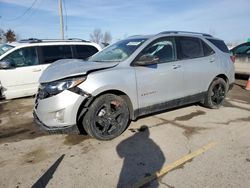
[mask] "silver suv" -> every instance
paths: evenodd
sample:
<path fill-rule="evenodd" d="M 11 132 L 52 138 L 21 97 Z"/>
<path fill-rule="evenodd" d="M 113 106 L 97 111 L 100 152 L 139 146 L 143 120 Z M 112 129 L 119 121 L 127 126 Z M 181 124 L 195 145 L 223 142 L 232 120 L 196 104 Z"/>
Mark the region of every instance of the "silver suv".
<path fill-rule="evenodd" d="M 221 106 L 225 98 L 228 91 L 232 86 L 234 82 L 234 67 L 228 49 L 223 41 L 215 38 L 208 34 L 176 31 L 167 31 L 155 35 L 141 36 L 133 36 L 109 46 L 88 59 L 88 61 L 78 60 L 59 60 L 48 67 L 44 72 L 40 78 L 40 87 L 36 97 L 34 112 L 34 116 L 35 120 L 40 127 L 51 133 L 82 133 L 86 132 L 91 136 L 101 140 L 108 140 L 116 137 L 122 133 L 128 126 L 130 120 L 134 120 L 140 116 L 191 103 L 198 102 L 209 108 L 217 108 Z"/>

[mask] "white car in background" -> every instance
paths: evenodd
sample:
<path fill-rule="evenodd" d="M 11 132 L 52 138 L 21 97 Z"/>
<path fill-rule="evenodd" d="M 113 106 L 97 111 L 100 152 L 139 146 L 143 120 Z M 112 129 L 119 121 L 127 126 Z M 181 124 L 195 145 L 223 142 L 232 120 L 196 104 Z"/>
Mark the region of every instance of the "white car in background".
<path fill-rule="evenodd" d="M 11 99 L 21 97 L 30 96 L 34 95 L 37 91 L 38 87 L 38 82 L 39 78 L 44 70 L 52 63 L 60 59 L 86 59 L 102 49 L 98 44 L 78 39 L 58 40 L 50 40 L 30 39 L 22 40 L 18 42 L 8 43 L 0 45 L 0 98 Z"/>
<path fill-rule="evenodd" d="M 234 55 L 235 59 L 235 64 L 234 62 L 235 68 L 235 72 L 238 74 L 242 74 L 249 75 L 250 77 L 250 42 L 246 42 L 239 45 L 230 50 L 233 55 Z"/>

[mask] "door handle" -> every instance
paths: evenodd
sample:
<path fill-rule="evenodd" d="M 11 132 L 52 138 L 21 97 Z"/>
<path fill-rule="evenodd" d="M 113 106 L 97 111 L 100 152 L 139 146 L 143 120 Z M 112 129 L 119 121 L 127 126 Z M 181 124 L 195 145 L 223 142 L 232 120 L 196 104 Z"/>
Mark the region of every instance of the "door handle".
<path fill-rule="evenodd" d="M 41 68 L 36 68 L 32 69 L 32 72 L 37 72 L 41 71 Z"/>
<path fill-rule="evenodd" d="M 181 68 L 181 65 L 173 65 L 173 69 L 176 69 Z"/>
<path fill-rule="evenodd" d="M 215 58 L 212 58 L 208 61 L 211 63 L 215 62 Z"/>

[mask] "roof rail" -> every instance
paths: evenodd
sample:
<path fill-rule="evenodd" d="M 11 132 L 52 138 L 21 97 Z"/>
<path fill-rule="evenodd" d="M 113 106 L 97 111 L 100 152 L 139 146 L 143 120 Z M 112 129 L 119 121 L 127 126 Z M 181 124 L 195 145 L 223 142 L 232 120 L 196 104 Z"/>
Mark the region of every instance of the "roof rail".
<path fill-rule="evenodd" d="M 30 38 L 28 39 L 22 39 L 18 42 L 23 43 L 30 43 L 43 42 L 41 41 L 43 40 L 34 38 Z"/>
<path fill-rule="evenodd" d="M 42 39 L 30 38 L 28 39 L 23 39 L 18 42 L 23 43 L 31 43 L 46 42 L 71 42 L 75 41 L 80 42 L 90 42 L 82 39 L 75 38 L 63 39 Z"/>
<path fill-rule="evenodd" d="M 186 34 L 193 34 L 205 36 L 210 37 L 212 37 L 212 35 L 204 33 L 195 32 L 183 31 L 164 31 L 157 34 L 177 34 L 181 33 Z"/>
<path fill-rule="evenodd" d="M 70 38 L 66 40 L 80 41 L 85 42 L 91 42 L 89 41 L 77 38 Z"/>

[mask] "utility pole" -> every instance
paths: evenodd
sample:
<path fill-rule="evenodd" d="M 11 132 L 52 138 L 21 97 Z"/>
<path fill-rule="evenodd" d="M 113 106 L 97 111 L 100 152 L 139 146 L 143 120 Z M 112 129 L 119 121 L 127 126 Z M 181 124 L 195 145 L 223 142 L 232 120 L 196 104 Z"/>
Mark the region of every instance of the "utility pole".
<path fill-rule="evenodd" d="M 62 39 L 64 39 L 64 24 L 63 17 L 62 4 L 62 0 L 58 0 L 59 2 L 59 9 L 60 23 L 61 38 Z"/>

